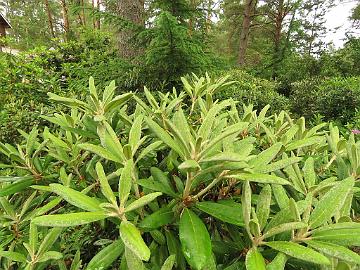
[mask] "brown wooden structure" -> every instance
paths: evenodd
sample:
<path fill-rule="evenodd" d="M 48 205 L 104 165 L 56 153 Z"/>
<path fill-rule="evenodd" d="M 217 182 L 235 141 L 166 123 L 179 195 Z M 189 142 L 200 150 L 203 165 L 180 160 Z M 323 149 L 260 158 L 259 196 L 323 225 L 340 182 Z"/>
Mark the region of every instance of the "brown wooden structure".
<path fill-rule="evenodd" d="M 5 37 L 6 35 L 6 28 L 11 28 L 11 25 L 10 24 L 2 14 L 0 12 L 0 37 Z"/>

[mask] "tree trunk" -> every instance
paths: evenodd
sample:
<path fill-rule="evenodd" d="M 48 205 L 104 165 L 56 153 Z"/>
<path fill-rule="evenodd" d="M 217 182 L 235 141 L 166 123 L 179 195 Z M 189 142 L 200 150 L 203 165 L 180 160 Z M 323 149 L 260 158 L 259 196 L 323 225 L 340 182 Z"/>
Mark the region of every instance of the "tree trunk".
<path fill-rule="evenodd" d="M 84 1 L 85 0 L 80 0 L 81 10 L 82 25 L 85 26 L 86 26 L 85 10 Z"/>
<path fill-rule="evenodd" d="M 282 35 L 283 21 L 286 14 L 284 14 L 284 0 L 280 0 L 277 8 L 277 12 L 275 18 L 274 40 L 274 43 L 273 68 L 272 76 L 274 80 L 278 75 L 279 63 L 280 65 L 281 59 L 281 41 Z"/>
<path fill-rule="evenodd" d="M 70 27 L 68 13 L 68 8 L 66 2 L 66 0 L 61 0 L 62 13 L 64 29 L 64 40 L 67 41 L 69 37 Z"/>
<path fill-rule="evenodd" d="M 100 18 L 96 18 L 95 21 L 95 28 L 100 30 Z M 100 0 L 96 0 L 96 11 L 99 12 L 100 10 Z"/>
<path fill-rule="evenodd" d="M 55 35 L 53 25 L 53 21 L 51 11 L 50 9 L 48 0 L 46 0 L 44 1 L 45 5 L 45 8 L 47 13 L 49 28 L 50 32 L 52 37 L 55 38 Z"/>
<path fill-rule="evenodd" d="M 120 30 L 118 34 L 118 46 L 120 54 L 122 57 L 130 59 L 138 56 L 142 51 L 134 44 L 133 40 L 135 33 L 133 27 L 144 26 L 144 0 L 118 0 L 117 5 L 117 9 L 118 15 L 131 24 L 131 25 Z"/>
<path fill-rule="evenodd" d="M 257 5 L 257 0 L 246 0 L 245 5 L 244 11 L 244 15 L 240 37 L 239 47 L 238 64 L 240 66 L 244 66 L 245 64 L 246 51 L 248 46 L 251 22 Z"/>

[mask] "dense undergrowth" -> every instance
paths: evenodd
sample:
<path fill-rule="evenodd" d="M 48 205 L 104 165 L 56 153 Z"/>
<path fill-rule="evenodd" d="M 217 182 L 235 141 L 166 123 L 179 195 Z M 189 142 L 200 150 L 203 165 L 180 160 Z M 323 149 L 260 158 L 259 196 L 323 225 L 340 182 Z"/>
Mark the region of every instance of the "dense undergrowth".
<path fill-rule="evenodd" d="M 285 110 L 268 114 L 269 106 L 257 111 L 251 106 L 241 106 L 233 99 L 216 100 L 215 96 L 221 95 L 235 86 L 225 78 L 217 79 L 192 77 L 182 78 L 183 90 L 170 93 L 158 93 L 157 98 L 145 88 L 143 98 L 129 92 L 116 96 L 115 81 L 104 88 L 96 88 L 92 78 L 89 84 L 89 91 L 84 101 L 49 92 L 50 101 L 67 110 L 41 116 L 53 126 L 40 131 L 35 127 L 29 132 L 21 132 L 23 138 L 18 145 L 0 143 L 3 162 L 0 194 L 1 219 L 0 240 L 0 269 L 203 269 L 253 269 L 358 269 L 360 262 L 357 248 L 360 244 L 359 205 L 360 145 L 353 133 L 347 138 L 340 136 L 338 127 L 324 123 L 308 128 L 303 117 L 294 120 Z"/>

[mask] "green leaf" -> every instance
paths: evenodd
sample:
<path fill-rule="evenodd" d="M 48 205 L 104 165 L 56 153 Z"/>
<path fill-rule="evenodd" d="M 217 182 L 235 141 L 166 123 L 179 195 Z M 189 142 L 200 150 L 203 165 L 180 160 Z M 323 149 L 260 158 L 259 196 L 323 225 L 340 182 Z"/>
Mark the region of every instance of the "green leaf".
<path fill-rule="evenodd" d="M 119 95 L 112 99 L 112 101 L 107 104 L 104 109 L 105 113 L 111 112 L 116 109 L 118 109 L 124 105 L 133 95 L 132 93 L 124 93 L 126 94 Z"/>
<path fill-rule="evenodd" d="M 110 160 L 118 163 L 122 163 L 122 160 L 118 157 L 114 155 L 110 152 L 108 151 L 104 148 L 98 145 L 95 145 L 87 143 L 82 143 L 84 144 L 79 144 L 78 147 L 87 151 L 94 153 L 99 156 L 108 160 Z"/>
<path fill-rule="evenodd" d="M 54 228 L 50 230 L 49 231 L 44 238 L 41 243 L 38 250 L 37 255 L 38 256 L 40 256 L 49 250 L 54 244 L 60 235 L 62 231 L 62 228 Z"/>
<path fill-rule="evenodd" d="M 161 270 L 172 270 L 175 262 L 176 256 L 174 255 L 170 255 L 165 261 L 161 268 Z"/>
<path fill-rule="evenodd" d="M 259 195 L 256 209 L 256 213 L 260 227 L 261 231 L 265 226 L 269 217 L 270 212 L 271 194 L 271 186 L 269 185 L 265 185 L 261 191 Z"/>
<path fill-rule="evenodd" d="M 229 178 L 233 178 L 238 179 L 244 181 L 256 182 L 260 183 L 269 184 L 290 185 L 291 185 L 291 183 L 284 179 L 280 177 L 272 175 L 256 173 L 238 173 L 240 174 L 226 176 Z"/>
<path fill-rule="evenodd" d="M 119 191 L 120 205 L 122 208 L 125 204 L 125 203 L 127 200 L 130 193 L 133 180 L 132 179 L 133 161 L 131 160 L 127 160 L 121 174 L 119 182 Z"/>
<path fill-rule="evenodd" d="M 149 127 L 153 132 L 159 138 L 172 149 L 182 157 L 184 157 L 184 154 L 183 149 L 181 149 L 174 139 L 162 128 L 155 122 L 149 118 L 146 118 L 146 122 Z"/>
<path fill-rule="evenodd" d="M 17 252 L 7 251 L 0 251 L 0 257 L 4 257 L 9 259 L 13 261 L 25 263 L 26 261 L 26 257 L 22 254 Z"/>
<path fill-rule="evenodd" d="M 137 163 L 142 159 L 152 152 L 156 150 L 161 144 L 162 146 L 162 141 L 157 141 L 149 145 L 145 148 L 142 151 L 139 155 L 138 158 L 137 158 L 135 163 Z"/>
<path fill-rule="evenodd" d="M 64 186 L 59 184 L 51 184 L 49 185 L 52 191 L 61 197 L 69 203 L 81 209 L 89 211 L 97 211 L 101 210 L 100 203 L 101 202 L 94 198 L 92 198 L 80 192 Z"/>
<path fill-rule="evenodd" d="M 265 239 L 274 236 L 274 235 L 288 231 L 304 228 L 308 227 L 307 226 L 307 224 L 302 222 L 292 222 L 288 223 L 284 223 L 270 229 L 263 235 L 264 240 Z"/>
<path fill-rule="evenodd" d="M 161 192 L 155 192 L 146 195 L 138 199 L 130 204 L 125 208 L 125 212 L 129 212 L 139 208 L 145 205 L 146 205 L 155 199 L 159 196 L 163 195 L 162 194 Z"/>
<path fill-rule="evenodd" d="M 184 209 L 184 210 L 180 218 L 179 231 L 179 235 L 182 248 L 184 255 L 190 266 L 196 270 L 202 270 L 206 266 L 208 262 L 212 260 L 212 255 L 211 242 L 210 237 L 205 225 L 198 216 L 188 209 Z"/>
<path fill-rule="evenodd" d="M 319 201 L 311 215 L 309 220 L 311 228 L 315 228 L 320 226 L 329 220 L 333 216 L 334 216 L 337 210 L 341 208 L 348 194 L 351 190 L 354 185 L 354 179 L 351 177 L 346 179 L 339 182 L 326 193 Z"/>
<path fill-rule="evenodd" d="M 288 207 L 289 205 L 289 199 L 287 195 L 286 191 L 282 185 L 278 185 L 274 184 L 273 183 L 272 188 L 274 195 L 276 201 L 280 209 L 284 209 Z"/>
<path fill-rule="evenodd" d="M 2 197 L 14 194 L 23 190 L 32 185 L 34 181 L 33 179 L 28 179 L 30 180 L 24 180 L 5 186 L 7 187 L 1 188 L 0 189 L 0 197 Z"/>
<path fill-rule="evenodd" d="M 35 224 L 31 223 L 30 222 L 29 235 L 29 246 L 34 254 L 37 249 L 38 235 L 38 233 L 37 226 Z"/>
<path fill-rule="evenodd" d="M 284 270 L 286 265 L 287 257 L 284 253 L 279 252 L 276 256 L 273 261 L 266 266 L 266 270 Z"/>
<path fill-rule="evenodd" d="M 122 241 L 121 240 L 117 240 L 112 243 L 101 250 L 92 258 L 87 267 L 86 270 L 95 270 L 101 268 L 105 269 L 111 266 L 116 259 L 124 252 L 124 245 Z"/>
<path fill-rule="evenodd" d="M 96 212 L 83 212 L 66 214 L 52 215 L 48 215 L 37 217 L 32 220 L 33 223 L 40 226 L 61 227 L 65 227 L 76 226 L 85 224 L 105 219 L 107 216 L 103 211 L 100 211 Z"/>
<path fill-rule="evenodd" d="M 268 242 L 264 244 L 268 246 L 289 256 L 302 260 L 322 265 L 330 265 L 330 263 L 329 259 L 320 253 L 317 252 L 309 248 L 300 245 L 296 243 L 283 241 L 277 241 L 273 242 Z"/>
<path fill-rule="evenodd" d="M 99 161 L 96 165 L 96 171 L 100 182 L 101 190 L 103 194 L 108 200 L 110 202 L 115 205 L 117 205 L 116 197 L 115 196 L 110 186 L 107 178 L 104 171 L 102 164 Z"/>
<path fill-rule="evenodd" d="M 131 222 L 126 221 L 122 221 L 120 225 L 120 235 L 122 240 L 127 248 L 131 250 L 138 258 L 144 261 L 148 261 L 150 257 L 150 251 L 143 240 L 139 231 Z"/>
<path fill-rule="evenodd" d="M 0 176 L 0 182 L 15 182 L 19 181 L 19 182 L 21 181 L 32 180 L 35 178 L 32 176 Z"/>
<path fill-rule="evenodd" d="M 340 245 L 349 246 L 360 246 L 360 229 L 358 228 L 343 228 L 341 229 L 326 229 L 313 232 L 311 238 L 313 240 L 329 242 Z"/>
<path fill-rule="evenodd" d="M 252 191 L 251 190 L 250 183 L 249 181 L 245 181 L 243 185 L 243 190 L 241 199 L 242 205 L 242 210 L 245 226 L 250 237 L 251 235 L 250 229 L 251 209 L 252 209 L 251 204 Z"/>
<path fill-rule="evenodd" d="M 43 254 L 44 255 L 39 256 L 38 261 L 39 262 L 45 262 L 49 260 L 58 260 L 62 258 L 63 257 L 62 253 L 54 251 L 48 251 Z"/>
<path fill-rule="evenodd" d="M 168 224 L 171 223 L 174 218 L 174 213 L 172 209 L 167 207 L 164 207 L 159 210 L 154 212 L 148 216 L 147 216 L 139 223 L 139 227 L 147 229 L 156 229 L 160 227 Z"/>
<path fill-rule="evenodd" d="M 142 261 L 132 250 L 127 247 L 125 249 L 125 255 L 127 267 L 127 269 L 145 270 L 145 267 Z"/>
<path fill-rule="evenodd" d="M 141 137 L 141 127 L 143 119 L 143 117 L 144 116 L 141 115 L 137 116 L 130 130 L 129 135 L 129 143 L 131 147 L 131 148 L 133 152 Z"/>
<path fill-rule="evenodd" d="M 360 265 L 360 256 L 356 253 L 345 247 L 329 243 L 312 240 L 313 241 L 306 241 L 306 244 L 311 247 L 319 251 L 328 256 L 336 258 L 340 260 L 355 264 Z"/>
<path fill-rule="evenodd" d="M 315 185 L 316 183 L 316 176 L 314 166 L 314 159 L 311 157 L 309 157 L 305 162 L 303 169 L 304 175 L 304 180 L 306 185 L 308 189 Z"/>
<path fill-rule="evenodd" d="M 298 149 L 304 147 L 310 146 L 315 144 L 319 144 L 323 142 L 324 142 L 324 137 L 319 136 L 315 136 L 313 137 L 307 138 L 300 140 L 295 141 L 290 143 L 286 146 L 286 151 L 290 151 Z"/>
<path fill-rule="evenodd" d="M 178 169 L 181 170 L 192 171 L 198 169 L 200 169 L 200 167 L 198 163 L 194 160 L 187 160 L 185 161 L 178 166 Z"/>
<path fill-rule="evenodd" d="M 265 261 L 263 257 L 259 251 L 255 248 L 251 248 L 246 255 L 245 263 L 246 265 L 246 269 L 249 270 L 266 270 L 266 266 Z"/>
<path fill-rule="evenodd" d="M 143 187 L 151 190 L 163 193 L 175 198 L 179 197 L 179 195 L 174 192 L 168 184 L 164 184 L 161 182 L 155 181 L 155 179 L 149 178 L 147 179 L 141 179 L 137 181 L 138 184 Z"/>
<path fill-rule="evenodd" d="M 267 173 L 274 172 L 287 167 L 293 164 L 300 162 L 303 159 L 300 157 L 292 157 L 288 158 L 284 158 L 278 161 L 268 164 L 264 166 L 258 167 L 255 168 L 256 172 L 263 173 Z"/>
<path fill-rule="evenodd" d="M 279 152 L 282 146 L 282 143 L 276 143 L 264 151 L 263 151 L 259 154 L 253 159 L 249 161 L 249 165 L 254 167 L 262 169 L 261 168 L 266 165 L 274 159 Z"/>
<path fill-rule="evenodd" d="M 231 105 L 230 102 L 231 101 L 226 100 L 218 104 L 214 105 L 208 112 L 203 122 L 198 131 L 199 136 L 203 138 L 203 140 L 207 140 L 210 134 L 216 118 L 216 116 L 220 111 L 226 107 Z"/>
<path fill-rule="evenodd" d="M 244 226 L 244 223 L 242 211 L 242 205 L 240 204 L 234 203 L 234 206 L 229 206 L 225 204 L 218 203 L 212 202 L 198 202 L 195 206 L 202 211 L 208 214 L 213 216 L 218 219 L 225 222 L 239 226 Z"/>

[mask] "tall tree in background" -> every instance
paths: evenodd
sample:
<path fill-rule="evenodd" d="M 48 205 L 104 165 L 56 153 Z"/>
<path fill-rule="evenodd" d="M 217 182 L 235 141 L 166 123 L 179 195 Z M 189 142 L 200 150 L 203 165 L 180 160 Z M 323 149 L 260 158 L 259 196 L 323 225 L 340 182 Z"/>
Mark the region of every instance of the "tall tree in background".
<path fill-rule="evenodd" d="M 325 17 L 327 12 L 334 4 L 334 0 L 308 0 L 303 2 L 299 10 L 299 22 L 300 22 L 298 30 L 295 36 L 295 40 L 298 44 L 297 45 L 302 53 L 308 55 L 319 55 L 325 48 L 325 44 L 323 40 L 328 31 L 325 24 L 327 19 Z"/>
<path fill-rule="evenodd" d="M 256 7 L 258 2 L 258 0 L 245 0 L 244 7 L 243 19 L 240 37 L 239 48 L 238 61 L 238 65 L 243 66 L 244 66 L 245 62 L 246 51 L 248 46 L 249 37 L 251 24 L 253 17 L 255 14 Z"/>
<path fill-rule="evenodd" d="M 283 60 L 285 55 L 286 50 L 289 45 L 289 40 L 294 26 L 294 22 L 296 17 L 296 13 L 300 6 L 301 0 L 265 0 L 265 10 L 267 15 L 267 19 L 270 24 L 270 30 L 272 34 L 273 40 L 273 54 L 272 61 L 270 65 L 272 68 L 272 75 L 273 79 L 277 78 L 279 66 Z M 287 32 L 284 31 L 287 25 Z M 285 37 L 283 33 L 287 33 Z"/>
<path fill-rule="evenodd" d="M 62 16 L 63 20 L 64 38 L 66 40 L 70 39 L 69 38 L 70 32 L 70 26 L 68 12 L 68 7 L 66 1 L 67 0 L 61 0 Z"/>
<path fill-rule="evenodd" d="M 140 27 L 144 27 L 145 21 L 145 13 L 144 0 L 117 0 L 117 14 L 124 20 L 123 26 L 120 30 L 117 35 L 119 52 L 122 57 L 129 59 L 133 58 L 137 56 L 141 53 L 141 50 L 134 44 L 133 40 L 136 33 L 136 29 Z"/>
<path fill-rule="evenodd" d="M 53 21 L 52 15 L 50 7 L 49 2 L 48 0 L 44 0 L 45 6 L 46 11 L 48 19 L 48 24 L 50 32 L 52 37 L 55 38 L 55 34 L 54 30 Z"/>

